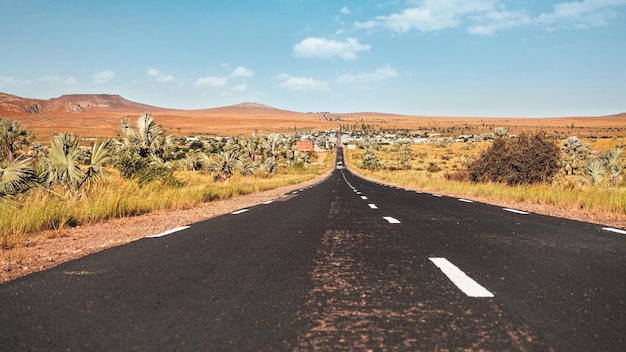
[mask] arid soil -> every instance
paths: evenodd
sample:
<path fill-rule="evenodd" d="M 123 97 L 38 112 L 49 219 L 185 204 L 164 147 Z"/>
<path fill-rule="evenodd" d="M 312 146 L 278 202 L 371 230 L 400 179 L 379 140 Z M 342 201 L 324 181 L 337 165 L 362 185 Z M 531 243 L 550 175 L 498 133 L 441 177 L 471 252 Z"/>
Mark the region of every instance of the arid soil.
<path fill-rule="evenodd" d="M 194 223 L 277 198 L 285 194 L 317 182 L 327 176 L 323 175 L 304 183 L 234 198 L 228 200 L 212 202 L 186 210 L 164 211 L 133 217 L 112 220 L 96 224 L 39 233 L 31 237 L 25 246 L 6 250 L 0 250 L 0 284 L 31 273 L 44 270 L 74 259 L 112 247 L 117 246 L 174 228 Z M 561 209 L 552 206 L 511 202 L 503 202 L 499 200 L 483 198 L 475 200 L 506 207 L 514 208 L 536 213 L 595 223 L 618 228 L 626 229 L 626 219 L 609 215 L 603 216 L 593 216 L 582 210 L 572 209 Z"/>
<path fill-rule="evenodd" d="M 191 209 L 170 211 L 162 211 L 139 216 L 117 219 L 90 225 L 43 232 L 34 235 L 25 246 L 6 250 L 0 249 L 0 283 L 9 281 L 31 273 L 44 270 L 74 259 L 112 247 L 117 246 L 174 228 L 187 225 L 229 213 L 239 209 L 259 204 L 320 181 L 328 175 L 323 175 L 301 184 L 282 187 L 276 189 L 238 197 L 223 201 L 214 201 Z"/>

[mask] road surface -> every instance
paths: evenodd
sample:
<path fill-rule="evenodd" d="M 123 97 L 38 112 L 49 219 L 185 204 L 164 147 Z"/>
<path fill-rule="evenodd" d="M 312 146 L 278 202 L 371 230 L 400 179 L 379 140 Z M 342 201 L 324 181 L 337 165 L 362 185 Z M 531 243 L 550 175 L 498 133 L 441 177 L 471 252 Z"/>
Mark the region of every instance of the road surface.
<path fill-rule="evenodd" d="M 622 351 L 626 345 L 626 235 L 619 229 L 516 211 L 479 203 L 389 187 L 360 179 L 345 169 L 335 170 L 324 182 L 250 208 L 160 234 L 147 234 L 145 238 L 0 285 L 0 347 L 3 351 L 180 350 L 250 351 L 273 350 L 303 351 L 372 350 L 453 350 Z"/>

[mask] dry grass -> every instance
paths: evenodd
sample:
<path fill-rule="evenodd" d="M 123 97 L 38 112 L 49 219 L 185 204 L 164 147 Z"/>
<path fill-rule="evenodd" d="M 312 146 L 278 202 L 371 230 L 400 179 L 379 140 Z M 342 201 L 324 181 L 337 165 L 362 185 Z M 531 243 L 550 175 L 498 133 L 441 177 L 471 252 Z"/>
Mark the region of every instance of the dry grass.
<path fill-rule="evenodd" d="M 179 172 L 175 176 L 186 184 L 181 187 L 172 187 L 155 182 L 141 186 L 133 181 L 123 179 L 116 170 L 111 170 L 111 177 L 88 194 L 80 199 L 62 197 L 53 193 L 42 192 L 25 195 L 11 203 L 0 203 L 0 247 L 9 247 L 18 246 L 26 240 L 30 234 L 40 231 L 57 229 L 95 223 L 108 219 L 133 216 L 161 210 L 187 209 L 206 202 L 228 199 L 235 196 L 244 195 L 303 182 L 313 178 L 328 170 L 329 166 L 323 167 L 320 162 L 318 166 L 307 169 L 283 169 L 271 176 L 234 176 L 227 182 L 214 182 L 211 176 L 195 172 Z M 327 165 L 332 165 L 331 160 L 325 160 Z M 326 159 L 332 157 L 326 154 Z"/>
<path fill-rule="evenodd" d="M 413 160 L 411 170 L 382 170 L 372 171 L 359 168 L 362 150 L 345 150 L 347 165 L 355 172 L 365 177 L 401 187 L 504 205 L 514 204 L 519 207 L 524 207 L 528 210 L 595 222 L 612 223 L 622 227 L 626 227 L 626 180 L 620 186 L 612 187 L 587 185 L 579 181 L 582 176 L 563 176 L 550 185 L 510 186 L 490 183 L 484 184 L 450 180 L 446 176 L 464 168 L 464 161 L 472 158 L 487 145 L 478 145 L 473 149 L 465 149 L 466 144 L 458 143 L 449 146 L 450 150 L 432 145 L 413 145 L 414 156 L 425 152 L 427 156 Z M 626 138 L 610 139 L 610 143 L 602 141 L 592 144 L 592 149 L 600 151 L 614 148 L 617 143 L 624 143 Z M 392 164 L 398 158 L 388 150 L 377 153 L 382 163 Z M 428 166 L 433 162 L 442 170 L 437 172 L 428 172 Z"/>

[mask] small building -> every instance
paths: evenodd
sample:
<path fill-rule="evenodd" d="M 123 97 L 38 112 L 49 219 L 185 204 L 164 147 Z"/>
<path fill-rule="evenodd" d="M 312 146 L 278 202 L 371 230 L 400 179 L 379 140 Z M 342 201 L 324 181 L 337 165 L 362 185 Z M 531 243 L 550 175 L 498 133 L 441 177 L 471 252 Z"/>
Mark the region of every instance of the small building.
<path fill-rule="evenodd" d="M 298 140 L 294 149 L 295 151 L 304 152 L 311 152 L 314 150 L 313 145 L 313 141 L 311 140 Z"/>

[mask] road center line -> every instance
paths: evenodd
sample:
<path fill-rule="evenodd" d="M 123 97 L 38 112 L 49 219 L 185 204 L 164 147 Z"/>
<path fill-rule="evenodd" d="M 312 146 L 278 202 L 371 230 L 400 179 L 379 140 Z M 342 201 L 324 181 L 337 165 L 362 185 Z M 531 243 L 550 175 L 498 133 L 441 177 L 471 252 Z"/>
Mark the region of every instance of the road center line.
<path fill-rule="evenodd" d="M 429 260 L 435 264 L 455 285 L 469 297 L 494 297 L 494 295 L 467 275 L 457 267 L 451 263 L 445 258 L 429 258 Z"/>
<path fill-rule="evenodd" d="M 506 211 L 519 214 L 526 215 L 530 214 L 530 213 L 523 211 L 514 209 L 506 208 L 502 209 L 505 211 Z"/>
<path fill-rule="evenodd" d="M 157 238 L 165 236 L 176 232 L 184 230 L 190 228 L 190 226 L 182 226 L 180 227 L 174 228 L 158 234 L 146 236 L 146 238 Z"/>
<path fill-rule="evenodd" d="M 382 217 L 390 223 L 393 224 L 399 224 L 400 222 L 400 221 L 392 217 Z"/>
<path fill-rule="evenodd" d="M 603 227 L 602 229 L 606 231 L 608 231 L 620 234 L 626 235 L 626 230 L 624 230 L 608 227 Z"/>
<path fill-rule="evenodd" d="M 242 209 L 231 213 L 231 215 L 238 215 L 246 212 L 250 210 L 248 209 Z"/>

